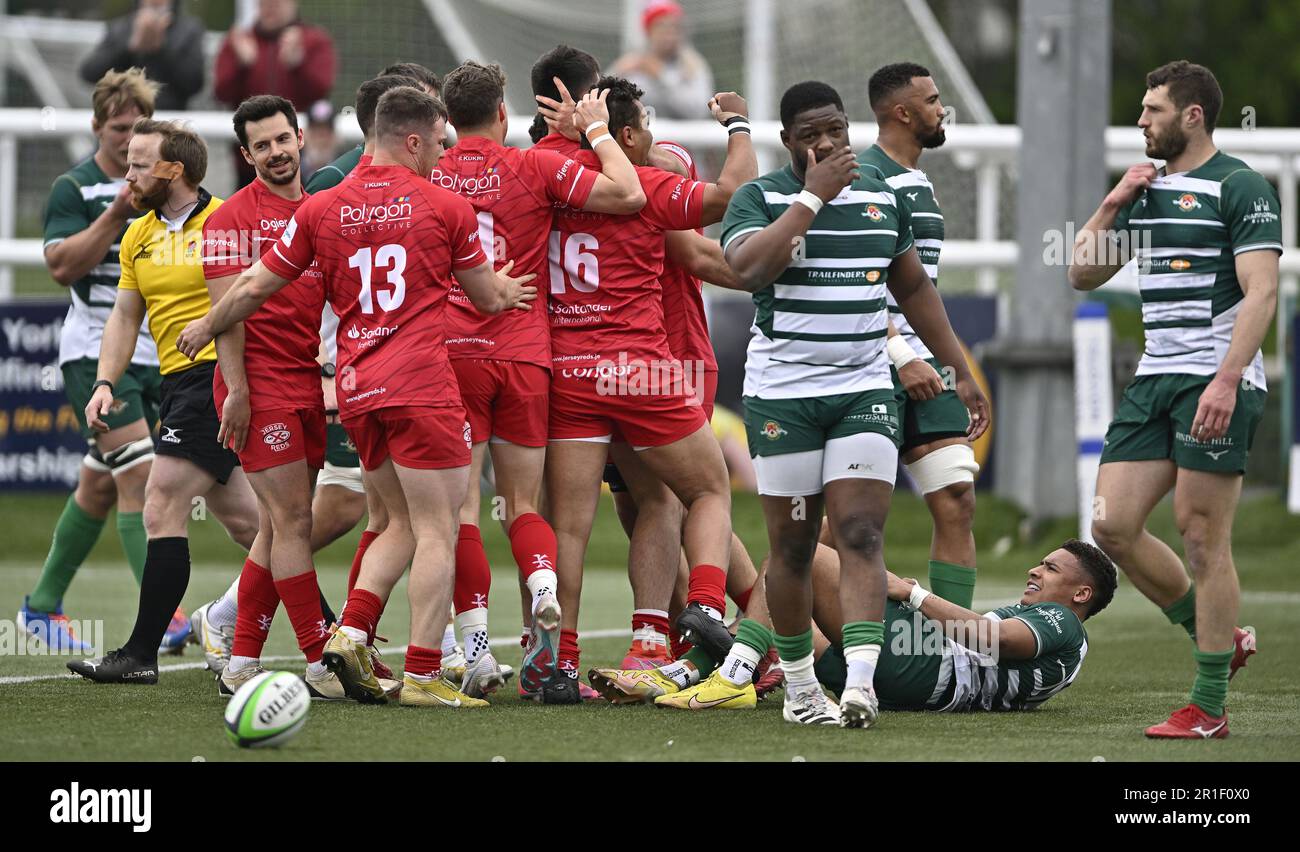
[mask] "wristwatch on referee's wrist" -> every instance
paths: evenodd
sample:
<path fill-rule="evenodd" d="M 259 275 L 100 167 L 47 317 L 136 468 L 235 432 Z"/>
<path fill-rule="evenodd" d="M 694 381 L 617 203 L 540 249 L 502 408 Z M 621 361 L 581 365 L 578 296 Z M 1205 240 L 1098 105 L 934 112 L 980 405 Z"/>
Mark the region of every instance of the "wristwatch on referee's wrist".
<path fill-rule="evenodd" d="M 336 368 L 335 364 L 328 362 L 321 365 L 321 374 L 322 378 L 335 378 L 336 374 Z"/>
<path fill-rule="evenodd" d="M 101 386 L 109 388 L 111 393 L 114 389 L 114 385 L 111 381 L 104 379 L 97 379 L 92 386 L 92 393 Z"/>

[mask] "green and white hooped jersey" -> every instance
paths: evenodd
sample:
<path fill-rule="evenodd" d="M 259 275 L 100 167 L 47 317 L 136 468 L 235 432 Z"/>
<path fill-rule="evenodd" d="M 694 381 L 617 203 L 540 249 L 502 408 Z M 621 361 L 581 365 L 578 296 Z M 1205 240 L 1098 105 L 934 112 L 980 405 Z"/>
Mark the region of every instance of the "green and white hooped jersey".
<path fill-rule="evenodd" d="M 121 270 L 119 254 L 121 233 L 102 261 L 69 287 L 71 304 L 63 325 L 59 356 L 59 365 L 79 359 L 98 360 L 104 327 L 115 301 Z M 92 157 L 78 164 L 54 181 L 47 205 L 44 224 L 44 248 L 49 247 L 87 229 L 109 206 L 125 182 L 121 179 L 109 179 Z M 147 316 L 140 329 L 131 363 L 136 365 L 158 367 L 159 361 L 155 343 L 148 333 Z"/>
<path fill-rule="evenodd" d="M 934 283 L 938 284 L 939 261 L 945 234 L 944 218 L 935 196 L 933 185 L 924 171 L 905 167 L 890 158 L 879 145 L 874 145 L 858 157 L 860 165 L 875 167 L 894 192 L 899 204 L 908 208 L 915 242 L 920 260 L 927 274 Z M 917 335 L 899 309 L 892 293 L 886 293 L 891 319 L 903 338 L 920 357 L 927 359 L 934 356 Z"/>
<path fill-rule="evenodd" d="M 1237 313 L 1244 295 L 1235 273 L 1235 255 L 1256 250 L 1282 251 L 1279 196 L 1265 178 L 1240 160 L 1219 152 L 1193 171 L 1157 177 L 1146 191 L 1118 216 L 1113 230 L 1130 232 L 1137 260 L 1146 345 L 1136 375 L 1179 374 L 1210 376 L 1216 373 L 1228 350 Z M 1242 378 L 1262 389 L 1266 388 L 1261 354 L 1257 352 Z"/>
<path fill-rule="evenodd" d="M 1028 605 L 1014 604 L 985 614 L 984 618 L 994 621 L 1017 619 L 1029 626 L 1036 638 L 1036 654 L 1032 659 L 1018 660 L 993 659 L 945 637 L 942 653 L 928 653 L 923 656 L 922 665 L 910 673 L 932 691 L 924 709 L 944 712 L 1033 710 L 1072 684 L 1078 675 L 1088 649 L 1086 633 L 1080 620 L 1070 609 L 1054 602 Z M 928 622 L 927 628 L 936 628 L 936 623 Z"/>
<path fill-rule="evenodd" d="M 772 399 L 805 398 L 891 388 L 890 363 L 884 351 L 887 328 L 887 279 L 890 263 L 914 244 L 910 220 L 886 182 L 866 174 L 821 208 L 802 241 L 792 247 L 793 260 L 772 285 L 754 294 L 756 313 L 747 354 L 744 395 Z M 722 244 L 724 251 L 736 238 L 764 229 L 789 208 L 804 186 L 788 166 L 741 186 L 731 200 L 723 221 Z"/>

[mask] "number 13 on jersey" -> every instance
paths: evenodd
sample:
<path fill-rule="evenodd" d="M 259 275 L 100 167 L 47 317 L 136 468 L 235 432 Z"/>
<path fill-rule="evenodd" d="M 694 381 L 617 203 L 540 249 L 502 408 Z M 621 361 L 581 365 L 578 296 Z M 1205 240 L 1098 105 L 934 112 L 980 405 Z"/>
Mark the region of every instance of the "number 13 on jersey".
<path fill-rule="evenodd" d="M 403 275 L 407 261 L 406 248 L 400 244 L 386 244 L 373 251 L 370 247 L 361 248 L 349 258 L 349 267 L 360 270 L 361 288 L 358 302 L 362 313 L 368 315 L 373 314 L 376 301 L 381 312 L 395 311 L 403 302 L 406 292 L 406 283 Z M 371 287 L 372 269 L 387 269 L 386 282 L 392 289 L 373 292 Z"/>

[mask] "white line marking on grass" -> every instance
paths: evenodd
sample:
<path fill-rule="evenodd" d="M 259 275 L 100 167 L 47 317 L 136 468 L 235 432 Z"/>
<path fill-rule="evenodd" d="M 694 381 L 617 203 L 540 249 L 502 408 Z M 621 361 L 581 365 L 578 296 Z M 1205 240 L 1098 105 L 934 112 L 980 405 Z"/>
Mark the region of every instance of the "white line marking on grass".
<path fill-rule="evenodd" d="M 8 676 L 0 677 L 0 685 L 18 684 L 61 679 L 80 679 L 79 675 L 68 673 L 21 676 Z M 588 630 L 580 633 L 581 638 L 593 639 L 614 638 L 631 634 L 628 628 Z M 159 673 L 190 670 L 201 670 L 205 668 L 205 662 L 186 662 L 159 666 Z M 301 654 L 267 656 L 262 658 L 263 663 L 303 660 Z M 503 646 L 518 645 L 518 637 L 499 637 L 488 641 L 491 646 Z M 404 653 L 408 647 L 404 645 L 385 649 L 388 654 Z"/>

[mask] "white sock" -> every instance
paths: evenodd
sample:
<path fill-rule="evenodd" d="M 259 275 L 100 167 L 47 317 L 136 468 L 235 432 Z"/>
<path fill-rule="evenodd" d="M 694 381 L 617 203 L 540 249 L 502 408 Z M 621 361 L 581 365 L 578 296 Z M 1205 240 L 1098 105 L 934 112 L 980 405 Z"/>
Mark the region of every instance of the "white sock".
<path fill-rule="evenodd" d="M 789 693 L 806 692 L 820 688 L 814 672 L 814 656 L 810 654 L 804 658 L 797 661 L 788 661 L 780 658 L 780 664 L 784 672 Z"/>
<path fill-rule="evenodd" d="M 340 626 L 340 631 L 360 647 L 365 647 L 367 642 L 368 637 L 366 632 L 360 629 L 346 626 Z"/>
<path fill-rule="evenodd" d="M 488 612 L 486 608 L 476 608 L 456 615 L 454 620 L 456 627 L 464 638 L 464 649 L 468 663 L 472 664 L 485 652 L 489 649 L 487 626 L 487 620 Z"/>
<path fill-rule="evenodd" d="M 846 688 L 856 687 L 867 689 L 872 687 L 874 675 L 881 649 L 880 645 L 864 645 L 851 648 L 845 651 L 845 658 L 847 663 Z"/>
<path fill-rule="evenodd" d="M 763 655 L 741 642 L 735 642 L 718 671 L 719 675 L 726 681 L 734 686 L 741 687 L 752 682 L 755 671 Z"/>
<path fill-rule="evenodd" d="M 648 652 L 667 647 L 668 637 L 652 626 L 643 626 L 632 633 L 632 648 L 639 648 L 643 651 Z"/>
<path fill-rule="evenodd" d="M 254 657 L 238 656 L 231 656 L 226 668 L 232 675 L 248 667 L 253 666 L 259 663 L 259 659 Z"/>
<path fill-rule="evenodd" d="M 671 679 L 681 688 L 685 688 L 699 682 L 700 674 L 696 668 L 684 659 L 659 668 L 659 673 Z"/>
<path fill-rule="evenodd" d="M 223 595 L 209 607 L 207 617 L 209 622 L 215 627 L 234 627 L 237 618 L 239 577 L 237 577 Z"/>
<path fill-rule="evenodd" d="M 419 675 L 413 674 L 408 671 L 404 671 L 404 676 L 410 678 L 414 681 L 423 684 L 431 683 L 433 680 L 433 676 Z"/>
<path fill-rule="evenodd" d="M 533 606 L 535 610 L 538 599 L 546 592 L 554 593 L 558 585 L 558 579 L 555 571 L 550 569 L 538 569 L 528 576 L 526 584 L 533 597 Z"/>
<path fill-rule="evenodd" d="M 448 623 L 445 629 L 441 644 L 441 651 L 444 657 L 454 654 L 456 647 L 456 638 L 455 629 L 452 623 Z"/>
<path fill-rule="evenodd" d="M 315 662 L 309 662 L 307 666 L 307 673 L 313 677 L 322 677 L 328 670 L 328 669 L 323 662 L 319 660 Z"/>

